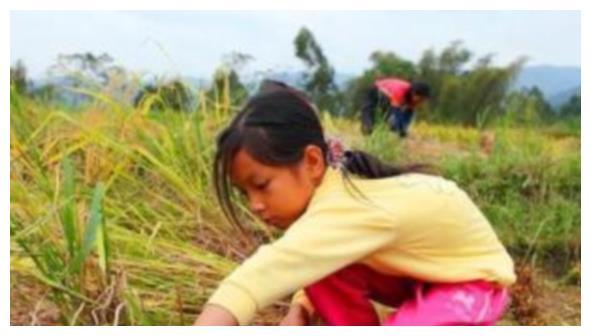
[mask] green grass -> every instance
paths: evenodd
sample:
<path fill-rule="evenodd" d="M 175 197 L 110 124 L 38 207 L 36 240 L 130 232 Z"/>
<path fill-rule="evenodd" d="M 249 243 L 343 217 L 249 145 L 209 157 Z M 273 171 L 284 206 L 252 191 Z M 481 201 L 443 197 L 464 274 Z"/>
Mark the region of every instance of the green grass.
<path fill-rule="evenodd" d="M 29 99 L 11 91 L 11 274 L 31 278 L 48 293 L 46 299 L 57 308 L 60 324 L 118 324 L 147 325 L 190 324 L 220 280 L 226 275 L 260 242 L 270 238 L 271 232 L 250 217 L 251 236 L 245 237 L 225 220 L 214 198 L 211 171 L 215 134 L 231 116 L 235 107 L 228 106 L 228 94 L 220 94 L 215 101 L 202 99 L 196 111 L 187 114 L 170 111 L 151 112 L 148 99 L 137 109 L 96 94 L 96 102 L 79 111 L 69 111 Z M 557 134 L 555 130 L 515 128 L 505 125 L 495 127 L 495 148 L 489 156 L 479 152 L 480 131 L 472 128 L 434 125 L 419 122 L 413 126 L 413 139 L 403 142 L 381 125 L 369 138 L 360 136 L 357 122 L 322 114 L 327 133 L 340 136 L 349 145 L 365 149 L 388 161 L 401 163 L 427 161 L 437 166 L 442 174 L 457 181 L 475 200 L 489 218 L 503 241 L 515 255 L 533 263 L 570 265 L 580 261 L 580 137 L 575 133 Z"/>

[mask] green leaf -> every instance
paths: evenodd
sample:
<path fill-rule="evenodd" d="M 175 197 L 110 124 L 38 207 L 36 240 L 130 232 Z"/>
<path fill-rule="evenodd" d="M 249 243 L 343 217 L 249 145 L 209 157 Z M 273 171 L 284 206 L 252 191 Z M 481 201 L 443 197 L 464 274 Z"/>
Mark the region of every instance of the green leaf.
<path fill-rule="evenodd" d="M 75 183 L 74 178 L 75 172 L 72 161 L 69 157 L 65 157 L 62 163 L 62 176 L 63 180 L 62 185 L 62 199 L 63 205 L 61 211 L 61 221 L 66 243 L 67 248 L 70 258 L 74 259 L 77 249 L 78 251 L 76 218 L 75 203 Z"/>
<path fill-rule="evenodd" d="M 94 247 L 97 241 L 97 236 L 103 221 L 102 208 L 102 202 L 104 195 L 104 186 L 102 183 L 98 183 L 94 189 L 90 210 L 89 218 L 87 223 L 83 241 L 76 258 L 72 266 L 72 271 L 77 272 L 82 264 Z"/>

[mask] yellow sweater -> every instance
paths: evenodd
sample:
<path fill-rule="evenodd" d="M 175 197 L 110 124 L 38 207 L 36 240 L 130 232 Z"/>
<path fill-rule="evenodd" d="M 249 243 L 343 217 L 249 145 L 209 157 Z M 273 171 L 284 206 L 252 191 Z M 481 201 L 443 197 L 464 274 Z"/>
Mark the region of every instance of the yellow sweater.
<path fill-rule="evenodd" d="M 305 213 L 275 242 L 261 247 L 229 276 L 221 284 L 207 303 L 222 306 L 232 313 L 241 325 L 248 324 L 256 311 L 352 263 L 363 263 L 382 273 L 431 282 L 459 282 L 481 279 L 507 286 L 515 281 L 513 262 L 487 220 L 467 195 L 455 183 L 439 177 L 420 174 L 410 174 L 380 179 L 364 179 L 352 177 L 354 189 L 344 184 L 340 172 L 329 168 L 311 200 Z M 358 196 L 357 189 L 363 196 Z"/>

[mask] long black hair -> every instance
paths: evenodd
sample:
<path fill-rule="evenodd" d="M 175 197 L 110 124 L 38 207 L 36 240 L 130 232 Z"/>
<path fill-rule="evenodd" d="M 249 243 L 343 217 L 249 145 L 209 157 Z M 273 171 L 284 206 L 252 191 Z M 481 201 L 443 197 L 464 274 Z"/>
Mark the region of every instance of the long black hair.
<path fill-rule="evenodd" d="M 326 159 L 328 152 L 328 147 L 321 124 L 314 106 L 304 94 L 284 84 L 266 82 L 259 93 L 252 97 L 226 128 L 222 130 L 217 139 L 217 150 L 214 161 L 213 174 L 216 195 L 224 213 L 232 222 L 242 229 L 231 200 L 231 183 L 229 177 L 231 163 L 238 150 L 243 149 L 256 160 L 266 165 L 287 167 L 295 165 L 303 158 L 304 150 L 308 145 L 317 145 Z M 344 153 L 343 168 L 345 175 L 352 174 L 366 178 L 373 179 L 400 175 L 405 173 L 422 171 L 423 166 L 419 165 L 402 167 L 390 165 L 367 153 L 357 150 L 349 150 Z"/>

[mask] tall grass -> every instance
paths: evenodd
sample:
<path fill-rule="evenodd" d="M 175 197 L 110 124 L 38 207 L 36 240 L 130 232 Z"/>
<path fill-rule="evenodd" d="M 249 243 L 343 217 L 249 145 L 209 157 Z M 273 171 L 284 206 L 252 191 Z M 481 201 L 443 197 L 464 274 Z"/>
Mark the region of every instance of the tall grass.
<path fill-rule="evenodd" d="M 233 113 L 228 92 L 217 93 L 211 101 L 202 94 L 194 111 L 182 113 L 167 110 L 151 111 L 149 97 L 137 109 L 92 92 L 94 102 L 80 111 L 69 111 L 27 98 L 11 90 L 11 274 L 32 279 L 49 294 L 44 299 L 56 307 L 60 324 L 116 324 L 147 325 L 190 324 L 218 283 L 260 242 L 271 238 L 272 233 L 254 219 L 245 217 L 253 232 L 247 238 L 225 220 L 213 196 L 211 170 L 215 134 Z M 557 138 L 534 129 L 499 128 L 494 151 L 487 157 L 478 152 L 479 131 L 472 129 L 419 123 L 413 130 L 419 145 L 425 142 L 443 144 L 435 161 L 444 175 L 454 179 L 471 194 L 489 217 L 505 243 L 517 254 L 534 262 L 541 262 L 556 254 L 567 262 L 578 260 L 580 247 L 580 140 L 576 137 Z M 363 148 L 388 161 L 411 161 L 424 158 L 415 156 L 416 148 L 407 146 L 381 124 L 370 137 L 360 137 L 357 122 L 323 114 L 322 119 L 328 133 L 339 136 L 350 145 Z M 446 151 L 446 145 L 458 144 L 464 155 Z"/>
<path fill-rule="evenodd" d="M 252 248 L 252 242 L 237 236 L 237 232 L 224 220 L 212 197 L 210 170 L 213 147 L 212 137 L 229 112 L 227 106 L 202 104 L 205 113 L 180 114 L 168 111 L 152 114 L 148 106 L 136 109 L 98 98 L 95 104 L 77 114 L 49 108 L 11 91 L 11 253 L 14 260 L 12 271 L 32 276 L 50 290 L 49 300 L 57 305 L 62 324 L 186 324 L 197 311 L 218 280 L 231 271 L 237 260 Z"/>

